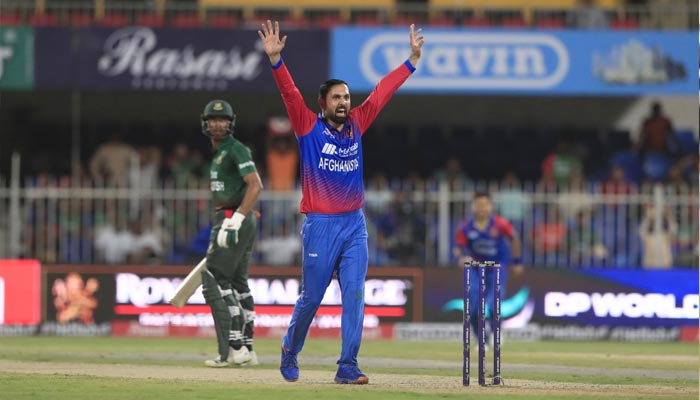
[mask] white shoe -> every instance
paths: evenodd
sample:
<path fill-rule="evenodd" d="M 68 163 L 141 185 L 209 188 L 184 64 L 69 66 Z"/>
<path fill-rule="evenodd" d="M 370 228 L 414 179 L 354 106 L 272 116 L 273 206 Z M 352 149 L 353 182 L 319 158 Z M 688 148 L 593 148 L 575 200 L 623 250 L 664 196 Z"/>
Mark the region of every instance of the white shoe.
<path fill-rule="evenodd" d="M 260 364 L 255 351 L 249 351 L 249 353 L 251 356 L 251 360 L 242 364 L 240 365 L 242 366 L 253 366 L 258 365 Z"/>
<path fill-rule="evenodd" d="M 207 367 L 215 368 L 219 368 L 228 367 L 231 363 L 227 360 L 221 360 L 221 356 L 217 356 L 216 358 L 211 360 L 207 360 L 204 362 Z"/>
<path fill-rule="evenodd" d="M 230 347 L 230 353 L 229 358 L 233 364 L 239 365 L 243 364 L 252 360 L 252 356 L 247 347 L 243 345 L 238 351 Z"/>

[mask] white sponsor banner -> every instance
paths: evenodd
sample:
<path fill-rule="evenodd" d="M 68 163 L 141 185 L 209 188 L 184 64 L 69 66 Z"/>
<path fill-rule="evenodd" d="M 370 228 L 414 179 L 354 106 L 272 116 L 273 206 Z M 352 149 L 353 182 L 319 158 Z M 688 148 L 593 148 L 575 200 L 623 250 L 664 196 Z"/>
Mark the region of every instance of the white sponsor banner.
<path fill-rule="evenodd" d="M 142 276 L 132 273 L 117 273 L 116 278 L 116 304 L 129 304 L 143 307 L 156 304 L 167 304 L 181 282 L 182 278 Z M 301 291 L 301 283 L 300 278 L 250 278 L 248 282 L 256 305 L 294 305 Z M 412 282 L 406 279 L 380 278 L 368 278 L 365 282 L 365 305 L 370 306 L 407 306 L 409 299 L 406 291 L 412 290 Z M 321 303 L 323 305 L 341 305 L 341 290 L 337 281 L 333 280 L 329 286 Z M 206 304 L 200 287 L 190 299 L 187 304 Z"/>
<path fill-rule="evenodd" d="M 681 301 L 673 294 L 649 293 L 619 293 L 549 292 L 544 295 L 544 314 L 549 317 L 574 317 L 591 312 L 597 317 L 604 318 L 632 318 L 637 319 L 650 318 L 673 319 L 697 319 L 700 299 L 699 294 L 688 294 L 682 297 Z"/>

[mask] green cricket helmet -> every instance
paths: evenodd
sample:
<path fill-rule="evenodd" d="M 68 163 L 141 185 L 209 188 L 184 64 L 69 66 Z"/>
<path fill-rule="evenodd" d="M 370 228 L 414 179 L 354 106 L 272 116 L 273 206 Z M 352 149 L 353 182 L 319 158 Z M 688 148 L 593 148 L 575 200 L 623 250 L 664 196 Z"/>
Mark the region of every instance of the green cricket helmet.
<path fill-rule="evenodd" d="M 223 117 L 229 120 L 230 122 L 228 126 L 226 135 L 233 134 L 236 120 L 236 116 L 233 112 L 231 105 L 227 102 L 223 100 L 211 100 L 205 107 L 201 117 L 201 121 L 202 133 L 210 138 L 214 137 L 210 132 L 207 120 L 212 117 Z"/>

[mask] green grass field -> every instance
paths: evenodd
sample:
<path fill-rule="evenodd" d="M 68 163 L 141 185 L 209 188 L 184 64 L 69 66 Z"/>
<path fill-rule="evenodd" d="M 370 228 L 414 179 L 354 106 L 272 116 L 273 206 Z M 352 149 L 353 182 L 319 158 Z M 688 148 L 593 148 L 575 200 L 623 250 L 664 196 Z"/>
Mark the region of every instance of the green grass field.
<path fill-rule="evenodd" d="M 370 378 L 370 385 L 357 387 L 332 384 L 340 345 L 339 340 L 309 339 L 300 358 L 301 377 L 298 383 L 285 383 L 279 375 L 279 340 L 256 340 L 256 350 L 263 364 L 253 367 L 241 368 L 207 369 L 201 361 L 214 356 L 215 339 L 18 337 L 0 339 L 0 398 L 15 399 L 206 399 L 444 399 L 684 399 L 698 399 L 698 345 L 677 343 L 557 342 L 508 342 L 502 349 L 502 374 L 506 384 L 502 387 L 480 387 L 475 383 L 477 366 L 472 362 L 472 387 L 463 387 L 461 383 L 462 344 L 455 342 L 401 342 L 378 340 L 364 340 L 359 358 L 361 368 Z"/>

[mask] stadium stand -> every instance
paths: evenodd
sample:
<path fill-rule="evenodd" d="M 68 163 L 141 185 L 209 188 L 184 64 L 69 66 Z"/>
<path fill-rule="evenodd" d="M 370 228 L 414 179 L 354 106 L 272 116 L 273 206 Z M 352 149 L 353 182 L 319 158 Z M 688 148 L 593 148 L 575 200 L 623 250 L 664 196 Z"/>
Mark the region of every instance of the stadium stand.
<path fill-rule="evenodd" d="M 487 28 L 492 27 L 554 29 L 568 27 L 568 22 L 579 4 L 579 0 L 492 0 L 487 2 L 472 0 L 431 0 L 424 3 L 406 2 L 395 0 L 351 0 L 341 3 L 322 0 L 301 0 L 292 3 L 280 0 L 261 0 L 254 2 L 246 0 L 204 0 L 194 1 L 158 0 L 147 2 L 128 0 L 78 0 L 74 1 L 50 0 L 3 0 L 0 4 L 0 25 L 14 26 L 26 23 L 32 26 L 54 26 L 58 25 L 85 26 L 96 24 L 102 26 L 122 26 L 132 21 L 145 26 L 203 27 L 208 26 L 222 28 L 244 25 L 254 27 L 263 19 L 277 19 L 289 27 L 314 27 L 327 28 L 335 25 L 352 24 L 364 26 L 385 25 L 403 25 L 410 22 L 438 26 L 465 26 L 471 28 Z M 596 4 L 609 19 L 611 29 L 631 30 L 638 29 L 697 29 L 698 20 L 688 15 L 697 15 L 698 4 L 690 0 L 680 0 L 671 3 L 660 0 L 649 0 L 642 5 L 630 5 L 626 0 L 596 0 Z"/>

